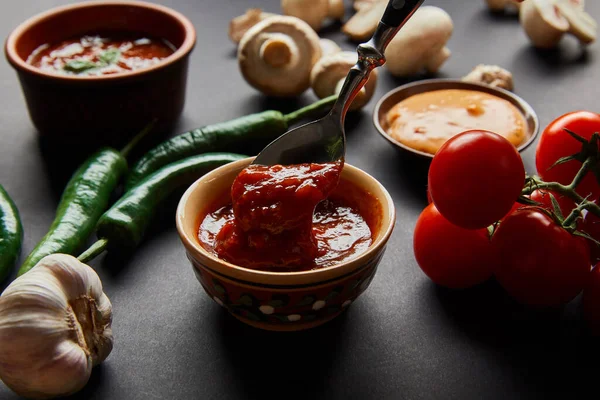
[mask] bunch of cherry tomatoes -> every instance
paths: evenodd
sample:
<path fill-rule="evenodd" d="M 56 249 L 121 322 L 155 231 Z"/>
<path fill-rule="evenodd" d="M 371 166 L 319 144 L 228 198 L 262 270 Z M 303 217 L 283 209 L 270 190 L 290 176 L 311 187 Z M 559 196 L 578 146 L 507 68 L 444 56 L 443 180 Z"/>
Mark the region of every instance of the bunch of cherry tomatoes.
<path fill-rule="evenodd" d="M 555 307 L 568 303 L 583 291 L 584 316 L 594 331 L 600 332 L 600 219 L 600 183 L 600 148 L 599 144 L 600 114 L 584 111 L 578 111 L 561 116 L 550 124 L 541 134 L 536 153 L 536 167 L 539 176 L 527 177 L 519 152 L 504 137 L 488 131 L 467 131 L 446 142 L 433 158 L 428 175 L 428 195 L 430 203 L 420 216 L 415 227 L 413 246 L 416 260 L 423 271 L 437 284 L 451 288 L 468 288 L 494 277 L 510 296 L 519 302 L 533 307 Z"/>

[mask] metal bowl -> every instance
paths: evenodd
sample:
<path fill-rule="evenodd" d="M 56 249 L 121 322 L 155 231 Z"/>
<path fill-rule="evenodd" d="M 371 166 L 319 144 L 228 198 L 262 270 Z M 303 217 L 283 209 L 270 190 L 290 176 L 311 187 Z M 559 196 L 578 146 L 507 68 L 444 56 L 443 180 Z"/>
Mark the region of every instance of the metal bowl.
<path fill-rule="evenodd" d="M 388 92 L 379 100 L 374 109 L 373 116 L 373 122 L 378 132 L 389 142 L 395 147 L 404 152 L 408 152 L 418 156 L 421 158 L 432 159 L 433 155 L 429 153 L 417 150 L 399 142 L 387 133 L 387 127 L 386 116 L 389 110 L 395 105 L 401 101 L 409 97 L 417 94 L 436 90 L 451 89 L 461 89 L 479 91 L 494 95 L 510 102 L 523 114 L 527 123 L 528 131 L 528 139 L 516 148 L 521 152 L 530 146 L 535 140 L 539 132 L 539 121 L 537 115 L 534 110 L 525 100 L 513 93 L 505 90 L 490 86 L 453 79 L 430 79 L 411 83 L 401 86 Z"/>

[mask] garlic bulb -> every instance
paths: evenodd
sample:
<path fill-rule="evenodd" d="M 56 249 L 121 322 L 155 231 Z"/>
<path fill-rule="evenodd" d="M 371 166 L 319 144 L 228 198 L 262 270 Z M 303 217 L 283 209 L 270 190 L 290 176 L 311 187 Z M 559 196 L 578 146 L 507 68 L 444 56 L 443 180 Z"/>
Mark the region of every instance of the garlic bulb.
<path fill-rule="evenodd" d="M 111 327 L 112 307 L 108 297 L 103 293 L 101 281 L 95 271 L 72 256 L 63 254 L 53 254 L 44 258 L 30 271 L 12 282 L 0 297 L 0 377 L 6 385 L 18 394 L 30 398 L 47 398 L 74 393 L 83 388 L 90 378 L 92 367 L 102 362 L 112 350 L 113 338 Z"/>

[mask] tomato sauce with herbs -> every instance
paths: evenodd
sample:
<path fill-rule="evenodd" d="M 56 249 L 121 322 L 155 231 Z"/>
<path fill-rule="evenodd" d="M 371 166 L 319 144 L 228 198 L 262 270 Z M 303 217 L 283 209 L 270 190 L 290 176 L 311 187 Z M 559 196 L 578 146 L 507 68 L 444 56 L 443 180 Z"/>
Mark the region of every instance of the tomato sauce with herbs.
<path fill-rule="evenodd" d="M 85 75 L 92 76 L 107 75 L 146 68 L 159 63 L 175 52 L 175 47 L 165 40 L 137 35 L 121 33 L 108 36 L 100 35 L 87 35 L 62 41 L 54 44 L 45 44 L 37 48 L 28 58 L 28 63 L 44 71 L 70 75 Z"/>
<path fill-rule="evenodd" d="M 322 164 L 304 164 L 288 166 L 279 165 L 270 167 L 253 165 L 243 170 L 234 181 L 231 190 L 231 204 L 214 208 L 203 217 L 197 234 L 201 244 L 220 258 L 237 265 L 255 269 L 275 271 L 298 271 L 330 266 L 347 260 L 365 251 L 372 242 L 372 229 L 374 218 L 364 218 L 359 211 L 358 198 L 345 198 L 343 194 L 354 193 L 358 190 L 334 190 L 338 185 L 342 164 L 338 163 Z M 370 194 L 361 190 L 357 197 L 370 200 Z M 343 182 L 342 188 L 350 184 Z"/>

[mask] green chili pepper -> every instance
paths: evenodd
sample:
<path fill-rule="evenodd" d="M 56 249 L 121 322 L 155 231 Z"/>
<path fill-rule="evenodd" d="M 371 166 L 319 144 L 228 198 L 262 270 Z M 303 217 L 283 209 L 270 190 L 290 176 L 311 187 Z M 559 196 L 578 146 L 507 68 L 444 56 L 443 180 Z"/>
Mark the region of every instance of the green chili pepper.
<path fill-rule="evenodd" d="M 102 213 L 108 208 L 110 196 L 127 170 L 126 156 L 135 145 L 150 131 L 154 124 L 154 121 L 141 132 L 120 152 L 114 149 L 108 148 L 102 149 L 91 156 L 77 169 L 67 184 L 60 199 L 55 218 L 47 233 L 29 255 L 18 271 L 18 276 L 23 275 L 36 265 L 38 261 L 49 254 L 58 253 L 72 254 L 80 250 L 88 239 Z"/>
<path fill-rule="evenodd" d="M 23 230 L 18 211 L 14 203 L 1 184 L 0 186 L 0 282 L 4 280 L 9 274 L 15 263 L 19 255 L 21 247 L 23 235 Z"/>
<path fill-rule="evenodd" d="M 308 106 L 286 115 L 278 111 L 271 110 L 238 118 L 225 122 L 207 126 L 190 131 L 174 137 L 162 143 L 147 153 L 130 169 L 125 186 L 127 190 L 135 185 L 146 176 L 163 166 L 184 158 L 207 152 L 236 151 L 248 151 L 249 147 L 261 148 L 287 131 L 289 126 L 310 114 L 334 103 L 338 96 L 334 95 L 316 102 Z"/>
<path fill-rule="evenodd" d="M 78 257 L 83 262 L 87 262 L 103 251 L 108 245 L 126 248 L 133 248 L 141 241 L 153 215 L 161 202 L 178 188 L 187 186 L 206 173 L 222 165 L 248 157 L 231 153 L 207 153 L 201 155 L 190 157 L 168 165 L 162 168 L 145 178 L 121 197 L 113 206 L 100 217 L 97 227 L 98 241 Z"/>
<path fill-rule="evenodd" d="M 57 209 L 56 216 L 47 233 L 29 255 L 19 270 L 18 275 L 21 276 L 35 266 L 39 260 L 47 255 L 55 253 L 63 253 L 70 254 L 79 250 L 85 243 L 96 225 L 98 219 L 107 208 L 111 194 L 117 185 L 121 176 L 126 172 L 127 163 L 123 155 L 116 150 L 107 148 L 99 151 L 87 159 L 72 176 L 63 193 Z"/>

